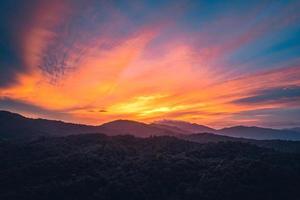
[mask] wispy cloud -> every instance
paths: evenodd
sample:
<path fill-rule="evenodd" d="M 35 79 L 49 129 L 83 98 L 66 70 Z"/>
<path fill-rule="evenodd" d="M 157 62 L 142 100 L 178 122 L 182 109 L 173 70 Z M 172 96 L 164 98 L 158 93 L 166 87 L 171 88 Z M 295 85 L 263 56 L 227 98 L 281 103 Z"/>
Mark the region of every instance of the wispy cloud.
<path fill-rule="evenodd" d="M 286 102 L 298 100 L 300 107 L 300 86 L 286 86 L 284 87 L 267 89 L 259 90 L 252 96 L 239 99 L 234 101 L 233 103 L 247 104 L 266 103 L 271 102 L 275 102 L 288 101 Z"/>
<path fill-rule="evenodd" d="M 221 1 L 214 3 L 209 2 L 179 1 L 175 3 L 171 1 L 154 2 L 150 1 L 87 1 L 43 1 L 30 0 L 25 2 L 3 1 L 0 7 L 0 37 L 4 39 L 0 43 L 0 95 L 3 108 L 22 112 L 26 114 L 54 117 L 95 124 L 121 117 L 138 120 L 148 121 L 166 118 L 189 120 L 205 124 L 267 123 L 267 119 L 252 115 L 247 118 L 239 119 L 240 114 L 262 109 L 286 110 L 299 107 L 300 73 L 298 54 L 300 41 L 298 37 L 300 16 L 298 12 L 300 5 L 296 2 L 249 2 L 245 5 L 244 1 L 233 3 Z"/>

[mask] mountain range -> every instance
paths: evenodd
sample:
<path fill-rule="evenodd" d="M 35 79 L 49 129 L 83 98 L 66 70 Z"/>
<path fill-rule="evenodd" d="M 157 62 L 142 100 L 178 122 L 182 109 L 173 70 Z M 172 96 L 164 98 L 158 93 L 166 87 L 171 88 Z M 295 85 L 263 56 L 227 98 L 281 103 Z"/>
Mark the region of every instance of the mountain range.
<path fill-rule="evenodd" d="M 60 121 L 41 119 L 33 119 L 24 117 L 24 116 L 6 111 L 0 111 L 0 138 L 5 139 L 15 138 L 22 139 L 37 137 L 66 136 L 69 135 L 91 133 L 101 133 L 112 136 L 115 135 L 133 135 L 137 137 L 162 136 L 162 135 L 175 136 L 179 136 L 200 133 L 209 133 L 233 137 L 263 140 L 274 140 L 278 139 L 283 140 L 300 140 L 300 133 L 298 132 L 299 128 L 291 129 L 281 129 L 283 130 L 276 129 L 257 127 L 236 126 L 217 130 L 206 126 L 182 121 L 168 120 L 156 121 L 150 124 L 128 120 L 116 120 L 96 126 L 68 123 Z"/>

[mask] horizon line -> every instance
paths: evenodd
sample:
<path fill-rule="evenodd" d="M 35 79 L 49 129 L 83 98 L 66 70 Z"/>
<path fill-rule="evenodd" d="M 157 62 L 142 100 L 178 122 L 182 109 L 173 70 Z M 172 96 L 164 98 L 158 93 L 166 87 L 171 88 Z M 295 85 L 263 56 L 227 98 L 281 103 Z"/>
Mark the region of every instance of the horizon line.
<path fill-rule="evenodd" d="M 213 129 L 217 131 L 223 129 L 237 127 L 257 128 L 262 128 L 278 130 L 286 130 L 294 128 L 300 128 L 297 126 L 292 126 L 288 128 L 277 128 L 260 126 L 256 126 L 240 125 L 241 124 L 230 126 L 225 126 L 221 128 L 215 128 L 208 125 L 201 124 L 194 122 L 189 121 L 172 119 L 168 119 L 156 120 L 149 123 L 141 121 L 134 120 L 128 119 L 124 119 L 120 118 L 104 122 L 105 123 L 99 123 L 98 125 L 85 123 L 78 123 L 70 121 L 57 119 L 50 118 L 34 117 L 27 116 L 23 114 L 20 113 L 7 110 L 0 110 L 0 112 L 6 112 L 11 114 L 18 115 L 27 119 L 38 120 L 42 120 L 55 121 L 64 123 L 69 124 L 79 125 L 86 126 L 95 126 L 93 127 L 101 126 L 105 124 L 117 121 L 128 121 L 145 124 L 148 125 L 154 124 L 156 123 L 154 122 L 165 121 L 172 121 L 181 122 L 198 125 L 207 127 Z M 167 126 L 171 126 L 173 125 L 169 125 Z M 160 125 L 165 125 L 163 124 L 162 124 Z M 158 123 L 157 123 L 156 124 L 160 124 Z"/>

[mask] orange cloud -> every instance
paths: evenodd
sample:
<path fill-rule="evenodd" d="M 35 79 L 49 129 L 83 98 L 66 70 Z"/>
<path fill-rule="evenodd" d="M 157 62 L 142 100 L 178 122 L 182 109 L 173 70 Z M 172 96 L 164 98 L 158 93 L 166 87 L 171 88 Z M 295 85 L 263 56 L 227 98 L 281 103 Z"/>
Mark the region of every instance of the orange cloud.
<path fill-rule="evenodd" d="M 88 18 L 78 17 L 68 1 L 61 2 L 55 1 L 51 3 L 46 3 L 37 10 L 32 24 L 22 36 L 22 58 L 29 69 L 28 73 L 17 73 L 18 84 L 0 89 L 0 98 L 6 98 L 20 101 L 27 105 L 53 112 L 62 113 L 65 119 L 83 123 L 96 124 L 118 118 L 148 121 L 170 118 L 181 120 L 188 120 L 212 125 L 237 122 L 242 123 L 257 123 L 258 119 L 235 119 L 236 114 L 247 111 L 298 106 L 300 104 L 283 99 L 252 104 L 241 104 L 239 100 L 255 96 L 260 91 L 267 91 L 273 88 L 282 88 L 292 86 L 300 86 L 300 66 L 261 71 L 247 75 L 231 76 L 237 69 L 225 67 L 229 64 L 215 61 L 271 29 L 266 27 L 267 21 L 262 21 L 248 31 L 238 34 L 234 40 L 225 40 L 221 43 L 215 42 L 209 45 L 207 41 L 211 38 L 208 33 L 197 32 L 188 34 L 184 33 L 166 38 L 164 34 L 167 29 L 177 24 L 168 24 L 164 18 L 161 22 L 135 27 L 135 29 L 121 36 L 115 33 L 121 31 L 114 27 L 121 27 L 127 31 L 126 26 L 133 26 L 121 12 L 108 6 L 110 11 L 109 16 L 110 21 L 100 25 L 98 16 L 88 10 Z M 252 13 L 241 19 L 231 20 L 230 15 L 223 20 L 224 29 L 228 26 L 228 22 L 232 22 L 231 26 L 235 26 L 252 17 Z M 78 22 L 82 19 L 86 28 L 72 30 L 77 21 L 71 22 L 75 15 Z M 95 31 L 91 33 L 89 29 L 90 21 Z M 260 6 L 254 13 L 261 9 Z"/>

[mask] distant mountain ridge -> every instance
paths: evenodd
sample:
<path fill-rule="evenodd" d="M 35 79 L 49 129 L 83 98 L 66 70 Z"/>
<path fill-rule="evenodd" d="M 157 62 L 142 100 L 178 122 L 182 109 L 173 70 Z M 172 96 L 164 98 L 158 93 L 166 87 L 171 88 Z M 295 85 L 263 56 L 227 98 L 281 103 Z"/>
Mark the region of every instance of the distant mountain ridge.
<path fill-rule="evenodd" d="M 202 144 L 208 143 L 229 142 L 237 142 L 241 143 L 252 144 L 261 147 L 273 149 L 282 152 L 296 153 L 300 153 L 300 141 L 295 141 L 275 140 L 261 140 L 251 139 L 232 137 L 221 135 L 214 134 L 210 133 L 202 133 L 200 134 L 194 134 L 181 136 L 180 138 L 185 140 Z"/>
<path fill-rule="evenodd" d="M 162 120 L 154 122 L 154 124 L 157 124 L 171 126 L 176 127 L 187 132 L 192 133 L 198 133 L 207 132 L 211 132 L 211 133 L 216 131 L 216 130 L 207 126 L 201 125 L 194 123 L 187 122 L 183 121 L 173 120 Z"/>
<path fill-rule="evenodd" d="M 268 140 L 280 139 L 281 140 L 300 140 L 300 133 L 299 135 L 300 130 L 299 128 L 289 129 L 281 129 L 283 130 L 277 129 L 266 128 L 251 126 L 253 127 L 241 126 L 235 126 L 221 129 L 217 130 L 206 126 L 182 121 L 170 120 L 162 120 L 154 122 L 154 124 L 173 126 L 185 131 L 185 135 L 187 133 L 193 134 L 198 133 L 212 133 L 220 135 L 228 136 L 233 137 L 249 139 Z"/>
<path fill-rule="evenodd" d="M 285 140 L 300 140 L 300 133 L 294 130 L 282 130 L 266 128 L 239 126 L 231 127 L 218 130 L 202 125 L 182 121 L 166 120 L 159 121 L 149 124 L 128 120 L 117 120 L 102 124 L 103 125 L 96 126 L 68 123 L 60 121 L 41 119 L 30 119 L 18 114 L 5 111 L 0 111 L 0 139 L 12 139 L 16 138 L 21 139 L 41 137 L 53 137 L 91 133 L 102 133 L 110 136 L 115 135 L 133 135 L 137 137 L 162 136 L 164 135 L 180 137 L 184 135 L 203 133 L 211 133 L 233 137 L 253 139 L 266 140 L 278 139 Z"/>
<path fill-rule="evenodd" d="M 233 127 L 225 128 L 221 129 L 216 132 L 218 134 L 234 137 L 239 137 L 251 139 L 269 140 L 272 139 L 293 140 L 300 140 L 300 135 L 298 132 L 291 130 L 281 130 L 268 128 L 264 128 L 252 126 L 253 127 L 241 126 L 235 126 Z"/>
<path fill-rule="evenodd" d="M 174 126 L 167 125 L 154 123 L 151 123 L 150 126 L 155 127 L 162 129 L 164 129 L 180 135 L 183 134 L 190 134 L 190 132 L 179 128 Z"/>
<path fill-rule="evenodd" d="M 93 133 L 100 133 L 105 134 L 110 136 L 117 135 L 133 135 L 139 137 L 159 136 L 166 135 L 174 136 L 180 133 L 173 132 L 167 129 L 160 128 L 156 126 L 134 121 L 128 120 L 117 120 L 102 124 L 103 125 L 95 126 L 78 124 L 68 123 L 60 121 L 41 119 L 33 119 L 24 117 L 24 116 L 6 111 L 0 111 L 0 138 L 9 139 L 23 139 L 41 137 L 65 136 L 70 135 Z"/>
<path fill-rule="evenodd" d="M 105 123 L 100 126 L 99 127 L 101 132 L 108 135 L 132 135 L 141 137 L 158 136 L 162 136 L 167 135 L 172 136 L 176 136 L 176 133 L 169 130 L 147 124 L 145 123 L 128 120 L 117 120 L 106 123 Z"/>
<path fill-rule="evenodd" d="M 23 116 L 18 114 L 5 111 L 0 111 L 0 137 L 9 139 L 14 138 L 28 138 L 28 136 L 35 137 L 44 136 L 48 137 L 49 136 L 64 136 L 74 134 L 80 134 L 88 132 L 97 132 L 97 127 L 93 126 L 89 126 L 85 125 L 68 123 L 60 121 L 41 119 L 35 119 L 27 118 Z"/>

